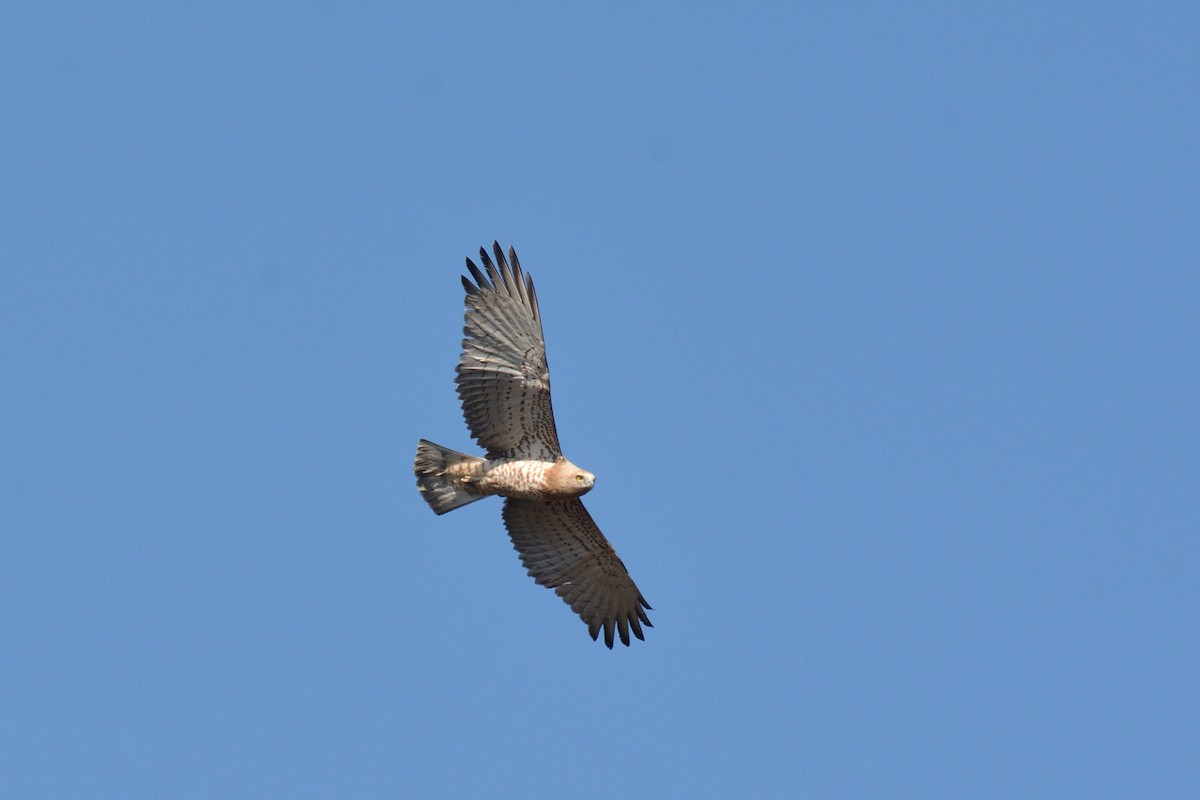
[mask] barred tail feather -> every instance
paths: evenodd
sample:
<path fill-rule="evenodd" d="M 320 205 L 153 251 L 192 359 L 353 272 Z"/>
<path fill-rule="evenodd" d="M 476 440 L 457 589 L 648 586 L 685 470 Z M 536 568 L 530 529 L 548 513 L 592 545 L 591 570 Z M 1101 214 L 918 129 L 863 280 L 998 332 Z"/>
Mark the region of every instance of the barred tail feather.
<path fill-rule="evenodd" d="M 455 451 L 438 445 L 422 438 L 418 445 L 414 465 L 418 488 L 422 496 L 429 504 L 435 513 L 440 515 L 480 499 L 485 495 L 470 493 L 458 487 L 444 475 L 446 469 L 451 466 L 463 463 L 475 463 L 484 461 L 485 459 Z"/>

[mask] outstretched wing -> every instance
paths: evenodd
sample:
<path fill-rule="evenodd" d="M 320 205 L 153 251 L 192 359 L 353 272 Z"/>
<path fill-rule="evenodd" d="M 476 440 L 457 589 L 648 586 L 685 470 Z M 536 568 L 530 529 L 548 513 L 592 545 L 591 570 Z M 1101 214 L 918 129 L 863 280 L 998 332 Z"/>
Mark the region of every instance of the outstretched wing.
<path fill-rule="evenodd" d="M 488 451 L 489 458 L 516 457 L 553 461 L 561 455 L 551 404 L 549 376 L 539 310 L 532 279 L 522 273 L 514 248 L 510 248 L 508 262 L 499 244 L 494 242 L 495 264 L 483 247 L 479 252 L 486 275 L 468 258 L 465 263 L 475 282 L 463 276 L 466 298 L 463 350 L 457 370 L 456 384 L 466 421 L 477 442 Z"/>
<path fill-rule="evenodd" d="M 641 595 L 621 560 L 578 499 L 545 502 L 507 498 L 503 510 L 503 518 L 511 539 L 530 575 L 539 584 L 553 589 L 586 623 L 591 637 L 595 640 L 603 627 L 607 647 L 613 648 L 615 626 L 622 643 L 628 646 L 630 628 L 638 639 L 644 639 L 641 624 L 653 627 L 643 609 L 651 608 Z"/>

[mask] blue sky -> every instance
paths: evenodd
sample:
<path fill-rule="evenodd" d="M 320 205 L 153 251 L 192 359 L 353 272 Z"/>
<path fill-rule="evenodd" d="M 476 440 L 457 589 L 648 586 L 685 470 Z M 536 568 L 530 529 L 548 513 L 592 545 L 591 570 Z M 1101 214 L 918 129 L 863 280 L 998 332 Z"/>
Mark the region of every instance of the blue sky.
<path fill-rule="evenodd" d="M 9 797 L 656 797 L 1191 798 L 1200 784 L 1200 424 L 1200 111 L 1200 14 L 1192 4 L 451 4 L 416 12 L 385 4 L 7 4 L 0 14 L 0 360 L 7 378 L 0 387 L 0 794 Z M 608 652 L 556 598 L 524 575 L 491 500 L 436 518 L 416 494 L 410 463 L 419 436 L 469 450 L 452 383 L 462 324 L 461 260 L 494 239 L 515 247 L 540 290 L 561 440 L 569 458 L 599 476 L 587 503 L 654 608 L 646 642 Z"/>

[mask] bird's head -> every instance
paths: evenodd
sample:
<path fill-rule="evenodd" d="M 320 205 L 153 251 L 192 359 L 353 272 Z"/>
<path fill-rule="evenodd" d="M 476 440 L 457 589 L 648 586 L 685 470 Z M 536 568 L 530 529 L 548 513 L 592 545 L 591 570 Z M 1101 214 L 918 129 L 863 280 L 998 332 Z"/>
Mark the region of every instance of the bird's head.
<path fill-rule="evenodd" d="M 583 495 L 592 489 L 595 483 L 595 477 L 593 473 L 582 469 L 563 458 L 561 456 L 548 473 L 550 488 L 556 493 L 564 496 L 575 497 Z"/>

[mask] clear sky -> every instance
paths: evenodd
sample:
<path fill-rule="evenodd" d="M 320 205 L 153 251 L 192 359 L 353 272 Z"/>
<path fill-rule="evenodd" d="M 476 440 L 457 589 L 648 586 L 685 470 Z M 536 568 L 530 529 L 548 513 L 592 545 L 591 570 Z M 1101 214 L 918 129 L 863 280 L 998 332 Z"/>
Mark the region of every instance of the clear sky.
<path fill-rule="evenodd" d="M 417 13 L 392 4 L 18 3 L 0 13 L 0 796 L 15 798 L 635 797 L 1196 798 L 1200 775 L 1200 15 L 1195 3 L 864 4 L 549 3 L 437 4 Z M 462 260 L 493 240 L 515 247 L 540 290 L 560 435 L 568 457 L 599 477 L 586 502 L 654 608 L 646 641 L 607 651 L 554 595 L 524 575 L 492 499 L 436 518 L 418 496 L 410 466 L 418 437 L 472 450 L 451 383 L 462 329 Z"/>

